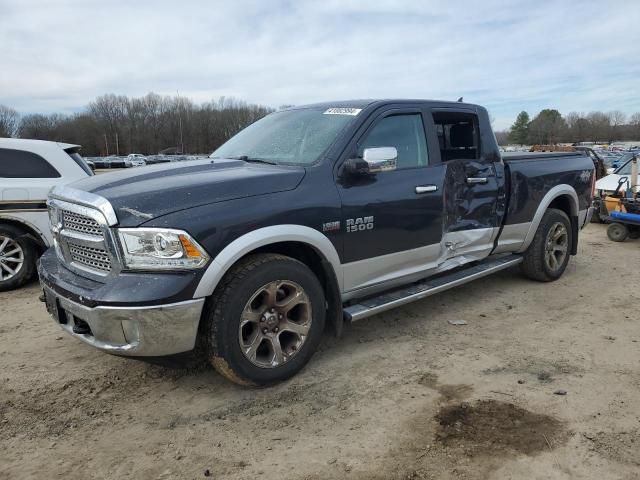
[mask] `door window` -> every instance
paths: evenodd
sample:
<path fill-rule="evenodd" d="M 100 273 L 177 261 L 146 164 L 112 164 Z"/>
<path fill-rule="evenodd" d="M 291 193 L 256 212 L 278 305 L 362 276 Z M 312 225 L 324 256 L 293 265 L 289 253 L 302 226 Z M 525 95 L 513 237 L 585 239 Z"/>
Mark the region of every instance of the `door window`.
<path fill-rule="evenodd" d="M 385 117 L 381 120 L 370 130 L 359 144 L 358 153 L 361 157 L 365 148 L 384 147 L 395 147 L 398 153 L 397 164 L 397 169 L 406 169 L 424 166 L 428 164 L 428 154 L 423 122 L 420 114 L 402 114 Z"/>

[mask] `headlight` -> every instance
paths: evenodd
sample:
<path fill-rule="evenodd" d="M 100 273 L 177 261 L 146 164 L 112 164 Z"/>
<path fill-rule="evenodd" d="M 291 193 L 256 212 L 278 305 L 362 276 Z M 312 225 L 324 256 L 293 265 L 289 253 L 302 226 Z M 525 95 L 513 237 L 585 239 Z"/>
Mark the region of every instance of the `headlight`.
<path fill-rule="evenodd" d="M 204 249 L 186 232 L 179 230 L 156 228 L 121 228 L 117 230 L 123 253 L 124 266 L 129 269 L 138 269 L 142 270 L 193 269 L 201 267 L 207 263 L 209 257 Z"/>

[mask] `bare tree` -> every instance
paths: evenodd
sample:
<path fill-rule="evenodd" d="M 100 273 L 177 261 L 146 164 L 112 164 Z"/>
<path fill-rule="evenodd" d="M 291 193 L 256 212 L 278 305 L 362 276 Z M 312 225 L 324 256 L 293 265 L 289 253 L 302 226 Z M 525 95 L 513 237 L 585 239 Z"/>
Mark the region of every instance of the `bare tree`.
<path fill-rule="evenodd" d="M 19 116 L 17 111 L 9 107 L 0 104 L 0 137 L 13 137 L 17 132 L 18 124 L 19 120 Z"/>

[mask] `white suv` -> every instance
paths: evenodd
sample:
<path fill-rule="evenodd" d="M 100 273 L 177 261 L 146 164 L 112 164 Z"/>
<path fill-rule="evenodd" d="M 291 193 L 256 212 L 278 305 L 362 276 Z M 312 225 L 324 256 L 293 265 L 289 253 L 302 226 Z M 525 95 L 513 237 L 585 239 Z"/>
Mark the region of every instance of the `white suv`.
<path fill-rule="evenodd" d="M 47 194 L 52 187 L 84 178 L 93 175 L 91 169 L 79 154 L 80 146 L 47 141 L 6 138 L 0 138 L 0 291 L 13 289 L 21 286 L 33 277 L 37 258 L 52 242 L 46 203 Z"/>

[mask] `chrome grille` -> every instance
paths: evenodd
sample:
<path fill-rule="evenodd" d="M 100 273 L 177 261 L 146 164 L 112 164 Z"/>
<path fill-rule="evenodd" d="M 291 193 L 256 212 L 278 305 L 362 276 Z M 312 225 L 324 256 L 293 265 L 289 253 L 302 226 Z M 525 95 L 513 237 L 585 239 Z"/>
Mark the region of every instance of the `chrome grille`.
<path fill-rule="evenodd" d="M 99 224 L 92 218 L 75 213 L 68 210 L 62 210 L 62 214 L 63 228 L 67 230 L 81 233 L 98 237 L 103 237 L 103 233 Z"/>
<path fill-rule="evenodd" d="M 107 251 L 103 249 L 89 247 L 72 243 L 72 240 L 68 240 L 67 245 L 73 262 L 95 269 L 107 272 L 111 271 L 111 262 L 110 257 Z"/>
<path fill-rule="evenodd" d="M 51 228 L 55 241 L 55 245 L 58 256 L 70 270 L 82 275 L 97 279 L 119 270 L 117 250 L 114 239 L 105 215 L 101 209 L 79 204 L 59 198 L 51 198 L 48 202 Z"/>

